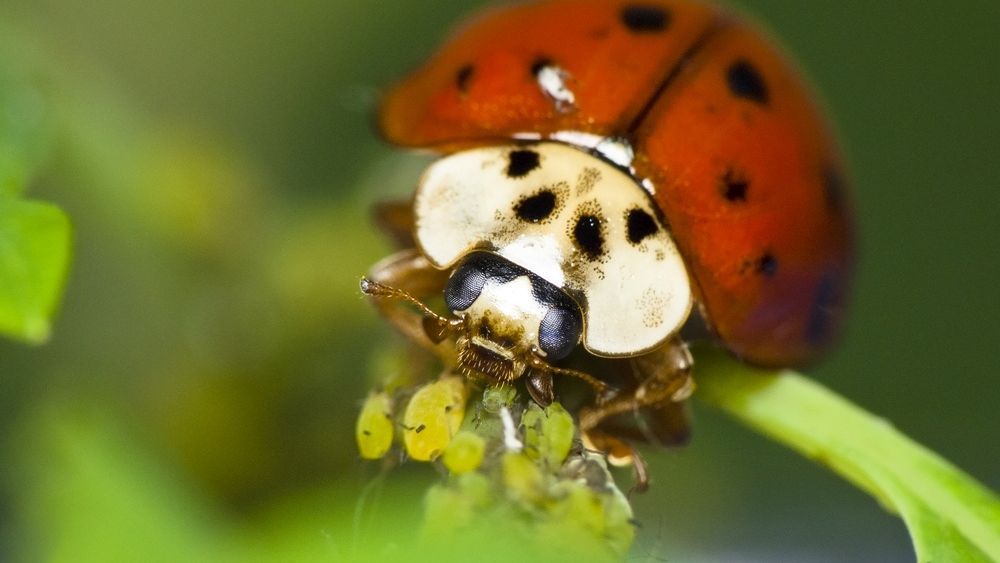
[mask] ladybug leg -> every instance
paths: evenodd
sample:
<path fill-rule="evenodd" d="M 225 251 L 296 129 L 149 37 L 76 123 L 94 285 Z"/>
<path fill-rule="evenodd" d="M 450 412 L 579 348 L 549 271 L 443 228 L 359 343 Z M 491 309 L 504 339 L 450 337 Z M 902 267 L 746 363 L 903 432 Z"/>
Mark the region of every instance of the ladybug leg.
<path fill-rule="evenodd" d="M 410 340 L 445 359 L 449 357 L 438 345 L 460 329 L 462 322 L 457 319 L 447 319 L 437 314 L 421 302 L 422 298 L 438 295 L 442 292 L 447 279 L 447 272 L 438 270 L 414 249 L 407 249 L 389 256 L 373 266 L 367 277 L 361 279 L 361 291 L 374 298 L 372 302 L 385 319 Z"/>
<path fill-rule="evenodd" d="M 691 376 L 692 358 L 683 340 L 676 338 L 650 353 L 631 360 L 631 368 L 638 383 L 636 387 L 609 400 L 581 410 L 579 416 L 580 429 L 585 441 L 608 455 L 609 462 L 615 465 L 635 464 L 636 480 L 635 490 L 643 491 L 649 483 L 646 468 L 635 448 L 623 439 L 613 435 L 611 429 L 617 421 L 610 420 L 617 415 L 635 414 L 634 438 L 664 445 L 674 445 L 686 442 L 689 435 L 687 413 L 682 403 L 695 390 Z"/>
<path fill-rule="evenodd" d="M 582 410 L 580 416 L 581 427 L 584 431 L 597 427 L 603 420 L 616 415 L 663 403 L 680 403 L 690 396 L 694 389 L 694 385 L 691 375 L 692 359 L 685 343 L 676 337 L 649 354 L 632 359 L 632 363 L 639 385 L 631 392 L 616 396 L 607 401 Z"/>
<path fill-rule="evenodd" d="M 686 344 L 680 338 L 673 338 L 659 348 L 648 354 L 633 359 L 632 363 L 640 383 L 635 392 L 635 397 L 641 406 L 655 405 L 665 402 L 679 403 L 690 397 L 695 388 L 692 376 L 693 359 Z"/>
<path fill-rule="evenodd" d="M 372 219 L 378 228 L 390 237 L 399 248 L 413 248 L 415 244 L 413 234 L 415 225 L 412 202 L 408 200 L 379 201 L 371 206 Z"/>
<path fill-rule="evenodd" d="M 548 407 L 554 400 L 554 393 L 553 382 L 551 374 L 546 371 L 530 370 L 525 379 L 526 388 L 533 400 L 539 405 L 543 407 Z"/>
<path fill-rule="evenodd" d="M 606 455 L 609 463 L 614 466 L 621 467 L 631 465 L 633 469 L 635 482 L 628 492 L 645 492 L 649 485 L 649 474 L 647 465 L 636 448 L 627 442 L 602 431 L 593 430 L 582 435 L 586 448 L 602 452 Z"/>

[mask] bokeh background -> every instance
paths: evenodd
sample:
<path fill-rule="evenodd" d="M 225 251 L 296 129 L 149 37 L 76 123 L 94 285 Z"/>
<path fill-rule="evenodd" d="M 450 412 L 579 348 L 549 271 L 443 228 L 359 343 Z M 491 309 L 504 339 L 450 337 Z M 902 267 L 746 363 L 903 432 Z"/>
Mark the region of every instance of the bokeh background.
<path fill-rule="evenodd" d="M 75 261 L 52 340 L 41 348 L 0 341 L 0 560 L 148 560 L 290 558 L 339 560 L 360 535 L 397 534 L 415 526 L 421 492 L 438 477 L 432 467 L 409 464 L 385 476 L 377 465 L 359 462 L 353 443 L 354 413 L 394 338 L 357 293 L 357 277 L 389 248 L 366 221 L 369 202 L 409 191 L 427 159 L 382 145 L 370 125 L 379 90 L 423 59 L 448 29 L 481 3 L 465 1 L 225 0 L 2 0 L 0 18 L 0 112 L 25 112 L 43 124 L 42 163 L 30 193 L 63 206 L 76 226 Z M 1000 488 L 1000 425 L 997 421 L 1000 323 L 1000 235 L 1000 58 L 996 40 L 1000 6 L 995 0 L 934 2 L 749 0 L 733 3 L 766 23 L 792 51 L 824 94 L 854 166 L 862 248 L 851 327 L 838 353 L 812 373 L 825 384 L 886 418 L 993 488 Z M 695 442 L 680 452 L 648 452 L 656 484 L 635 502 L 641 527 L 636 559 L 691 561 L 912 561 L 903 524 L 837 477 L 712 412 L 698 410 Z"/>

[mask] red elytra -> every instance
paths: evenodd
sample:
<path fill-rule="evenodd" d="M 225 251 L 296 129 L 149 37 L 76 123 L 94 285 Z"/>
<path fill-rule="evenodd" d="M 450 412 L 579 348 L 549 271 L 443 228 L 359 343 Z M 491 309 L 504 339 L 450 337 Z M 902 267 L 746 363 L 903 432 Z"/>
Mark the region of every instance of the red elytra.
<path fill-rule="evenodd" d="M 423 67 L 387 94 L 380 112 L 381 131 L 391 143 L 448 152 L 531 134 L 544 138 L 570 131 L 627 139 L 634 149 L 633 173 L 652 191 L 689 269 L 702 315 L 723 344 L 735 355 L 751 363 L 768 366 L 797 366 L 816 360 L 839 334 L 843 320 L 853 258 L 851 203 L 839 150 L 808 88 L 782 54 L 767 38 L 748 24 L 712 6 L 687 0 L 631 2 L 616 0 L 557 0 L 492 10 L 464 27 Z M 558 104 L 541 88 L 537 74 L 541 67 L 559 68 L 574 101 L 568 106 Z"/>

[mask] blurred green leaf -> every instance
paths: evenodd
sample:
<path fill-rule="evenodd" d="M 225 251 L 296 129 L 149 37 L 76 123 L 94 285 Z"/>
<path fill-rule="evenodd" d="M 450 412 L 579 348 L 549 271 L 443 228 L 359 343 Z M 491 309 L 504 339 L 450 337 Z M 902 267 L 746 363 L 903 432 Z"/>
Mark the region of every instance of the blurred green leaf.
<path fill-rule="evenodd" d="M 699 374 L 699 397 L 759 431 L 831 469 L 876 498 L 888 509 L 900 515 L 907 525 L 920 562 L 959 561 L 1000 561 L 1000 500 L 988 489 L 936 454 L 908 438 L 886 421 L 867 412 L 811 380 L 791 371 L 772 372 L 756 370 L 734 360 L 719 350 L 705 347 L 696 350 Z"/>
<path fill-rule="evenodd" d="M 57 306 L 66 275 L 70 257 L 71 231 L 68 219 L 61 210 L 50 204 L 21 200 L 8 196 L 0 196 L 0 332 L 33 343 L 41 343 L 47 339 L 50 331 L 50 320 Z"/>
<path fill-rule="evenodd" d="M 22 76 L 11 68 L 6 53 L 0 53 L 3 65 L 0 69 L 0 194 L 16 195 L 22 193 L 35 169 L 44 159 L 52 143 L 53 124 L 47 101 L 42 93 L 31 85 L 28 77 Z"/>
<path fill-rule="evenodd" d="M 18 488 L 23 506 L 29 517 L 27 533 L 41 541 L 24 548 L 41 551 L 36 560 L 85 562 L 112 561 L 190 561 L 214 547 L 215 522 L 191 492 L 176 481 L 111 418 L 94 410 L 56 401 L 41 409 L 24 431 L 19 471 L 23 475 L 22 486 Z"/>

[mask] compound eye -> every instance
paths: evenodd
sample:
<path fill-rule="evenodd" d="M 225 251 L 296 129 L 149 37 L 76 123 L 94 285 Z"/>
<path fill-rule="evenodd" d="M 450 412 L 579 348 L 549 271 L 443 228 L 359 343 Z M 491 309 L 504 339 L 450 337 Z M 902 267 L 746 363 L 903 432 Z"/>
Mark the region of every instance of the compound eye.
<path fill-rule="evenodd" d="M 554 361 L 564 358 L 570 354 L 579 341 L 582 333 L 583 326 L 581 313 L 574 307 L 562 306 L 552 306 L 540 323 L 538 340 L 541 350 L 545 352 L 547 360 Z"/>
<path fill-rule="evenodd" d="M 444 300 L 449 309 L 454 313 L 466 310 L 478 299 L 487 281 L 487 275 L 472 262 L 466 262 L 457 268 L 450 277 L 444 291 Z"/>

